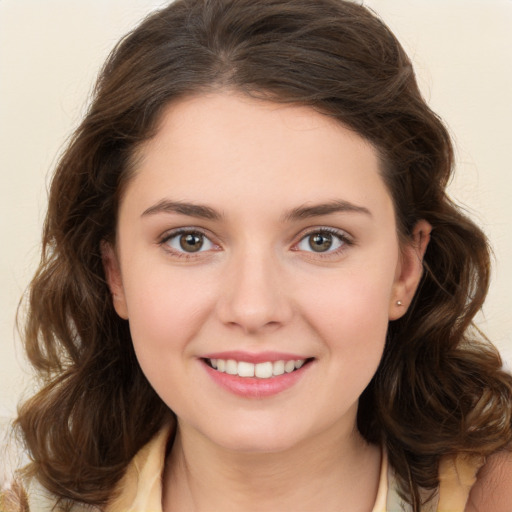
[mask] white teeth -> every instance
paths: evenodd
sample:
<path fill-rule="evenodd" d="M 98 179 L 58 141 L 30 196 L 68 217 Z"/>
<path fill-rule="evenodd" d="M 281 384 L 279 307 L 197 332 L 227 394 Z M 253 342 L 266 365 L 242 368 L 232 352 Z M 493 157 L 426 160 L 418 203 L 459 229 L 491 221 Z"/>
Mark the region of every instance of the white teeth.
<path fill-rule="evenodd" d="M 272 362 L 265 362 L 263 363 L 259 363 L 255 365 L 255 376 L 259 378 L 264 378 L 264 379 L 272 377 L 273 367 L 273 366 Z"/>
<path fill-rule="evenodd" d="M 292 361 L 287 361 L 284 366 L 284 369 L 286 373 L 291 373 L 295 368 L 295 361 L 291 360 Z"/>
<path fill-rule="evenodd" d="M 254 377 L 255 373 L 255 366 L 253 363 L 245 362 L 242 361 L 238 363 L 238 375 L 241 377 Z"/>
<path fill-rule="evenodd" d="M 225 371 L 227 374 L 236 375 L 238 372 L 238 363 L 234 360 L 230 359 L 226 361 Z"/>
<path fill-rule="evenodd" d="M 281 360 L 273 363 L 273 368 L 272 372 L 274 376 L 276 376 L 284 374 L 285 370 L 285 361 Z"/>
<path fill-rule="evenodd" d="M 243 361 L 238 361 L 231 359 L 226 360 L 220 359 L 209 359 L 212 368 L 231 375 L 237 375 L 241 377 L 254 377 L 262 379 L 266 379 L 292 372 L 296 369 L 300 369 L 305 363 L 305 359 L 295 360 L 281 360 L 273 362 L 264 362 L 255 364 Z"/>

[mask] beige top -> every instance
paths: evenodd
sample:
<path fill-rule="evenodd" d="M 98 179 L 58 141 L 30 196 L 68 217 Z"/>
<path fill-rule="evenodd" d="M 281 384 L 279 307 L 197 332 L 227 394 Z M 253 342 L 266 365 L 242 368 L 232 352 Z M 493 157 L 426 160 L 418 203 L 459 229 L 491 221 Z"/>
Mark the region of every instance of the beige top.
<path fill-rule="evenodd" d="M 166 448 L 170 433 L 170 426 L 163 429 L 146 445 L 139 451 L 129 465 L 125 474 L 118 486 L 117 498 L 105 508 L 103 512 L 162 512 L 162 477 L 166 454 Z M 482 461 L 460 457 L 449 459 L 443 459 L 440 465 L 440 484 L 437 499 L 433 500 L 424 508 L 424 512 L 463 512 L 470 490 L 476 479 L 476 474 Z M 25 489 L 11 489 L 0 493 L 0 512 L 60 512 L 55 506 L 55 497 L 34 481 Z M 375 503 L 371 512 L 410 512 L 410 506 L 404 504 L 398 494 L 396 481 L 384 451 L 382 461 L 379 486 Z M 92 508 L 77 504 L 72 508 L 72 512 L 92 512 Z"/>

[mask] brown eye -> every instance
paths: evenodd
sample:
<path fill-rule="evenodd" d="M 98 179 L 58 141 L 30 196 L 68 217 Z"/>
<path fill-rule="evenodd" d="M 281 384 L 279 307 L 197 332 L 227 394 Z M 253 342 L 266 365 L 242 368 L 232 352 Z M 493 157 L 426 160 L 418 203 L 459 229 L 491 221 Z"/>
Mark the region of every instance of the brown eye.
<path fill-rule="evenodd" d="M 180 247 L 186 252 L 195 252 L 199 251 L 202 247 L 204 243 L 204 236 L 199 233 L 188 233 L 180 235 L 179 240 Z"/>
<path fill-rule="evenodd" d="M 338 230 L 331 232 L 328 228 L 310 232 L 303 237 L 296 246 L 296 250 L 307 252 L 322 253 L 336 253 L 341 250 L 346 246 L 351 244 L 350 240 L 346 234 L 342 231 Z"/>
<path fill-rule="evenodd" d="M 308 237 L 308 242 L 311 249 L 315 252 L 323 252 L 327 251 L 332 248 L 333 242 L 333 235 L 329 233 L 314 233 Z"/>
<path fill-rule="evenodd" d="M 198 253 L 212 250 L 218 247 L 205 235 L 201 231 L 185 230 L 187 231 L 179 230 L 172 233 L 163 240 L 161 244 L 165 244 L 173 253 L 189 254 Z"/>

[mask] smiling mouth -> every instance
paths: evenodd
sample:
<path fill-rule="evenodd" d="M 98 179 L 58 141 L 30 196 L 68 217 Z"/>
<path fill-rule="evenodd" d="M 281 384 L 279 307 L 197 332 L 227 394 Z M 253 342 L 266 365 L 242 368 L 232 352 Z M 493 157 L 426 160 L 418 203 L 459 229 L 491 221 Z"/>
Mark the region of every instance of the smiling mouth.
<path fill-rule="evenodd" d="M 208 366 L 219 372 L 246 378 L 252 378 L 267 379 L 278 376 L 291 373 L 298 370 L 310 362 L 314 358 L 303 359 L 270 361 L 257 363 L 253 363 L 244 361 L 237 361 L 233 359 L 211 359 L 205 358 L 204 360 Z"/>

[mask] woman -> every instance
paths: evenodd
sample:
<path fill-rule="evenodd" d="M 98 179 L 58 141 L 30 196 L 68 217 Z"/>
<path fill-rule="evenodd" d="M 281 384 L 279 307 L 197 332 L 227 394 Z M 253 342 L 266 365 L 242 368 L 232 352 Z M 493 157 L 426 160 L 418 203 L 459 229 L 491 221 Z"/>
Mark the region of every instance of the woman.
<path fill-rule="evenodd" d="M 46 381 L 41 391 L 21 407 L 18 424 L 33 462 L 2 500 L 6 510 L 43 510 L 56 504 L 63 509 L 81 510 L 90 505 L 106 511 L 194 510 L 507 511 L 510 502 L 511 377 L 503 372 L 498 354 L 472 327 L 471 320 L 482 305 L 489 281 L 489 251 L 484 234 L 451 203 L 444 192 L 454 160 L 447 130 L 421 99 L 409 60 L 391 32 L 365 8 L 342 0 L 212 0 L 178 0 L 146 20 L 117 46 L 101 73 L 92 106 L 58 165 L 52 185 L 44 234 L 43 261 L 32 283 L 25 336 L 28 355 Z"/>

